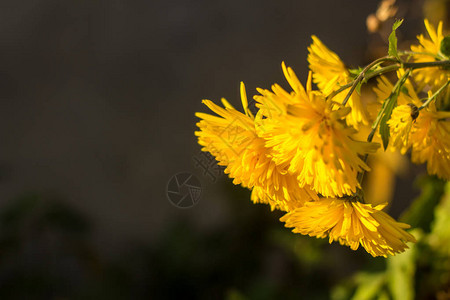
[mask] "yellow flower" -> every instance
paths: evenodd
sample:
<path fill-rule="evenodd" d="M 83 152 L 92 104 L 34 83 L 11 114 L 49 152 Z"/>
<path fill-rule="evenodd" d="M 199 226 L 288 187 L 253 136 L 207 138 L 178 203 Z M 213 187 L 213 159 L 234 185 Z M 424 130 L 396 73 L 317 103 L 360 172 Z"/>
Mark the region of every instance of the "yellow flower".
<path fill-rule="evenodd" d="M 271 153 L 275 162 L 283 168 L 287 166 L 290 173 L 297 175 L 301 186 L 306 186 L 310 185 L 315 192 L 328 197 L 350 195 L 356 192 L 356 188 L 360 186 L 357 180 L 357 173 L 363 170 L 369 170 L 369 168 L 361 158 L 364 154 L 376 152 L 379 144 L 355 141 L 354 136 L 356 132 L 353 128 L 346 125 L 342 121 L 349 112 L 349 108 L 334 109 L 331 101 L 327 101 L 320 92 L 311 90 L 311 76 L 309 76 L 306 91 L 291 68 L 286 68 L 283 62 L 282 67 L 287 80 L 294 91 L 289 93 L 274 85 L 273 92 L 266 90 L 259 90 L 262 95 L 254 98 L 259 102 L 260 112 L 265 116 L 259 120 L 260 135 L 267 140 L 266 146 L 272 149 Z M 278 107 L 278 114 L 273 114 L 273 107 Z"/>
<path fill-rule="evenodd" d="M 396 107 L 393 111 L 390 119 L 387 123 L 390 128 L 390 149 L 398 149 L 404 155 L 410 146 L 409 141 L 409 135 L 412 127 L 412 123 L 417 117 L 419 113 L 417 106 L 412 103 L 408 105 L 401 105 Z"/>
<path fill-rule="evenodd" d="M 320 90 L 327 94 L 348 83 L 350 75 L 349 72 L 337 54 L 332 51 L 323 44 L 320 39 L 313 35 L 312 37 L 313 43 L 308 48 L 309 53 L 308 56 L 309 67 L 313 73 L 313 77 L 314 81 L 318 86 Z"/>
<path fill-rule="evenodd" d="M 403 251 L 408 248 L 405 242 L 415 242 L 415 238 L 404 230 L 411 227 L 407 224 L 397 222 L 381 210 L 387 205 L 381 205 L 373 206 L 369 204 L 364 204 L 343 199 L 324 198 L 317 201 L 306 202 L 305 205 L 287 213 L 280 220 L 286 223 L 285 226 L 293 228 L 293 232 L 320 238 L 329 237 L 329 242 L 337 241 L 344 245 L 349 246 L 352 250 L 356 250 L 361 245 L 373 256 L 381 256 L 394 255 Z"/>
<path fill-rule="evenodd" d="M 426 18 L 424 22 L 430 39 L 425 38 L 424 35 L 417 36 L 420 45 L 412 45 L 411 50 L 416 53 L 413 57 L 415 62 L 426 62 L 449 59 L 440 53 L 440 46 L 444 36 L 442 31 L 443 25 L 442 21 L 440 21 L 436 30 L 433 25 L 432 26 Z M 448 70 L 437 68 L 424 68 L 413 71 L 414 78 L 419 84 L 424 85 L 429 84 L 433 90 L 437 90 L 441 86 L 447 82 L 450 74 Z"/>
<path fill-rule="evenodd" d="M 410 147 L 409 136 L 413 122 L 417 117 L 419 113 L 418 108 L 422 103 L 416 93 L 413 85 L 409 79 L 405 81 L 405 82 L 396 100 L 398 105 L 393 111 L 390 120 L 387 122 L 390 128 L 390 136 L 389 149 L 392 151 L 398 150 L 404 155 Z M 391 82 L 384 76 L 380 76 L 377 80 L 377 86 L 373 89 L 380 103 L 384 102 L 391 94 L 394 88 Z M 397 72 L 398 79 L 404 74 L 404 69 Z"/>
<path fill-rule="evenodd" d="M 225 172 L 232 178 L 234 184 L 240 184 L 247 188 L 254 189 L 252 196 L 252 201 L 270 204 L 272 209 L 287 210 L 292 207 L 296 207 L 304 202 L 317 197 L 308 186 L 300 186 L 295 177 L 272 161 L 269 149 L 265 147 L 265 140 L 256 134 L 255 118 L 248 108 L 248 104 L 244 86 L 242 82 L 241 87 L 241 96 L 245 114 L 238 111 L 223 98 L 222 101 L 224 108 L 218 106 L 207 99 L 202 102 L 219 116 L 213 116 L 202 112 L 195 115 L 203 120 L 196 124 L 201 129 L 195 133 L 198 137 L 199 144 L 203 146 L 202 151 L 209 152 L 218 160 L 218 164 L 226 167 Z"/>
<path fill-rule="evenodd" d="M 435 174 L 440 177 L 450 181 L 450 121 L 446 120 L 450 117 L 450 112 L 441 111 L 437 111 L 434 103 L 432 103 L 425 109 L 421 110 L 417 119 L 414 123 L 411 129 L 410 139 L 412 144 L 411 160 L 418 164 L 427 162 L 427 170 L 429 174 Z"/>
<path fill-rule="evenodd" d="M 337 54 L 328 49 L 316 36 L 312 36 L 313 42 L 308 49 L 309 53 L 308 56 L 309 67 L 313 72 L 313 78 L 314 82 L 324 94 L 326 96 L 337 90 L 342 86 L 352 82 L 352 79 L 349 72 Z M 354 92 L 349 98 L 348 103 L 352 110 L 346 117 L 347 124 L 353 125 L 357 130 L 360 124 L 368 125 L 368 117 L 358 92 Z M 348 89 L 333 97 L 333 100 L 341 104 L 349 90 Z"/>

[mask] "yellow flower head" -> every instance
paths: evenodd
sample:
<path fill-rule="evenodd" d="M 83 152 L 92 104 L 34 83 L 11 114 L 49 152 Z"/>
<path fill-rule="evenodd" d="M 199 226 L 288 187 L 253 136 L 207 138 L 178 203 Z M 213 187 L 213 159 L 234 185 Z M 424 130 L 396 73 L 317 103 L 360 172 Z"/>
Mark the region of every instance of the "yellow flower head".
<path fill-rule="evenodd" d="M 309 67 L 313 73 L 314 82 L 324 94 L 328 94 L 349 82 L 350 73 L 349 72 L 341 60 L 338 55 L 325 46 L 319 38 L 313 35 L 312 37 L 313 43 L 308 48 L 309 53 L 308 56 Z"/>
<path fill-rule="evenodd" d="M 309 52 L 308 57 L 309 67 L 313 73 L 313 78 L 314 82 L 324 94 L 326 96 L 337 90 L 342 86 L 350 83 L 352 79 L 349 72 L 337 54 L 328 49 L 316 36 L 312 36 L 313 42 L 308 49 Z M 347 124 L 351 125 L 358 129 L 360 123 L 361 124 L 368 125 L 368 117 L 360 97 L 357 92 L 354 92 L 348 100 L 348 104 L 352 109 L 346 118 Z M 334 96 L 333 101 L 340 103 L 342 103 L 348 91 L 347 90 Z"/>
<path fill-rule="evenodd" d="M 411 227 L 407 224 L 397 222 L 382 210 L 387 204 L 374 206 L 344 199 L 323 198 L 318 201 L 313 201 L 305 203 L 305 205 L 289 212 L 280 219 L 288 227 L 294 228 L 293 232 L 320 238 L 329 237 L 329 242 L 338 241 L 343 245 L 348 245 L 352 250 L 356 250 L 361 244 L 371 256 L 381 256 L 394 255 L 403 251 L 408 248 L 405 242 L 415 242 L 415 238 L 404 230 Z"/>
<path fill-rule="evenodd" d="M 415 92 L 411 83 L 408 79 L 404 85 L 406 92 L 402 91 L 399 95 L 397 100 L 399 105 L 394 109 L 391 118 L 388 122 L 391 138 L 389 146 L 391 150 L 398 150 L 404 155 L 410 147 L 412 149 L 411 156 L 412 162 L 419 164 L 427 162 L 427 169 L 429 174 L 435 174 L 444 179 L 450 179 L 450 138 L 450 121 L 446 120 L 450 117 L 450 112 L 442 111 L 438 111 L 434 102 L 429 105 L 424 109 L 418 110 L 422 103 Z M 378 85 L 374 90 L 378 98 L 382 100 L 387 99 L 394 86 L 383 76 L 378 79 Z M 428 96 L 431 97 L 431 91 Z"/>
<path fill-rule="evenodd" d="M 419 113 L 418 108 L 413 103 L 397 106 L 393 111 L 390 119 L 387 123 L 390 128 L 390 148 L 393 150 L 397 149 L 404 155 L 410 146 L 409 141 L 409 136 L 413 122 L 417 117 Z"/>
<path fill-rule="evenodd" d="M 276 85 L 272 92 L 267 90 L 260 90 L 262 95 L 254 98 L 259 102 L 260 112 L 266 115 L 260 121 L 260 135 L 267 140 L 266 147 L 271 148 L 274 161 L 280 166 L 287 167 L 289 172 L 297 175 L 301 186 L 311 186 L 314 191 L 324 196 L 330 197 L 354 194 L 359 184 L 356 178 L 357 172 L 370 169 L 360 157 L 367 153 L 374 153 L 378 147 L 378 144 L 354 141 L 355 130 L 342 122 L 343 118 L 349 113 L 349 108 L 334 109 L 332 101 L 327 101 L 320 92 L 311 90 L 311 76 L 309 77 L 306 91 L 291 68 L 286 68 L 283 63 L 283 70 L 287 80 L 290 84 L 294 91 L 290 94 Z M 272 111 L 271 107 L 278 107 L 279 114 L 268 114 Z"/>
<path fill-rule="evenodd" d="M 441 111 L 437 111 L 434 103 L 432 103 L 425 109 L 421 110 L 416 122 L 413 123 L 411 130 L 410 138 L 412 146 L 411 158 L 413 162 L 419 164 L 427 162 L 427 170 L 429 174 L 435 174 L 440 177 L 450 181 L 450 121 L 447 120 L 450 118 L 450 112 Z"/>
<path fill-rule="evenodd" d="M 199 144 L 203 146 L 202 151 L 209 152 L 218 160 L 218 164 L 226 167 L 225 172 L 233 179 L 233 183 L 249 188 L 256 188 L 252 197 L 252 201 L 270 204 L 272 209 L 278 209 L 287 210 L 313 198 L 317 198 L 306 185 L 301 188 L 295 177 L 291 175 L 273 162 L 269 150 L 265 146 L 265 140 L 256 134 L 255 118 L 248 108 L 245 86 L 241 83 L 241 96 L 245 114 L 238 111 L 223 98 L 222 101 L 224 108 L 218 106 L 206 99 L 203 103 L 219 116 L 215 116 L 203 113 L 197 113 L 196 116 L 202 119 L 197 125 L 201 130 L 195 133 L 198 137 Z"/>
<path fill-rule="evenodd" d="M 390 134 L 391 138 L 389 144 L 389 149 L 392 151 L 398 150 L 403 154 L 405 154 L 411 145 L 409 141 L 409 134 L 413 123 L 419 114 L 418 107 L 420 107 L 422 103 L 417 94 L 411 81 L 408 78 L 405 82 L 397 98 L 397 106 L 393 111 L 390 120 L 387 122 L 390 128 Z M 384 76 L 377 77 L 377 86 L 373 89 L 380 103 L 384 102 L 391 94 L 394 88 L 393 84 Z M 398 79 L 404 74 L 404 69 L 397 72 Z"/>
<path fill-rule="evenodd" d="M 417 36 L 420 45 L 412 45 L 411 50 L 416 53 L 413 57 L 415 62 L 428 62 L 438 60 L 448 59 L 440 53 L 440 46 L 444 37 L 443 32 L 443 22 L 439 22 L 437 29 L 426 19 L 424 20 L 425 26 L 430 39 L 428 39 L 423 35 Z M 421 68 L 423 69 L 418 69 L 413 72 L 414 77 L 417 82 L 423 85 L 430 84 L 432 88 L 436 90 L 445 83 L 446 83 L 449 78 L 450 72 L 447 70 L 436 68 Z"/>

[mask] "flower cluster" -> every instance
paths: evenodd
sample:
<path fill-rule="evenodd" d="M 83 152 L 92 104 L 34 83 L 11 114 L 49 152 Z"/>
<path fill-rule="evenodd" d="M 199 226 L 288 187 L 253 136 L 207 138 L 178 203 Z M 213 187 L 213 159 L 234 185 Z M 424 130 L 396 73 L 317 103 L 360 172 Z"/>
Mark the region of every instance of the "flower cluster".
<path fill-rule="evenodd" d="M 373 140 L 382 141 L 385 148 L 405 154 L 411 153 L 411 161 L 419 164 L 426 163 L 428 172 L 448 180 L 450 176 L 450 122 L 449 59 L 443 48 L 445 41 L 442 31 L 442 22 L 436 29 L 425 20 L 429 38 L 418 36 L 419 45 L 410 47 L 412 51 L 397 51 L 397 45 L 390 45 L 389 56 L 375 61 L 364 68 L 348 69 L 337 54 L 328 49 L 316 36 L 312 37 L 308 58 L 310 72 L 304 87 L 292 69 L 282 63 L 282 70 L 291 90 L 287 91 L 276 83 L 269 89 L 257 89 L 259 94 L 253 97 L 258 110 L 255 114 L 249 110 L 245 86 L 241 82 L 241 97 L 243 112 L 236 109 L 223 98 L 221 107 L 206 99 L 202 102 L 217 115 L 201 113 L 195 115 L 201 119 L 197 125 L 200 130 L 195 133 L 203 150 L 211 153 L 233 181 L 251 190 L 251 200 L 256 203 L 269 204 L 272 210 L 277 209 L 287 212 L 280 220 L 294 232 L 338 242 L 355 250 L 361 245 L 372 256 L 387 256 L 402 252 L 408 247 L 406 243 L 416 241 L 406 230 L 410 225 L 398 222 L 383 211 L 387 203 L 376 205 L 367 202 L 363 195 L 361 183 L 363 174 L 371 170 L 367 162 L 367 156 L 381 150 L 380 144 Z M 361 93 L 361 86 L 376 76 L 377 85 L 372 90 L 378 102 L 367 105 Z M 386 76 L 388 72 L 397 79 L 391 82 Z M 361 133 L 370 131 L 369 138 L 361 138 Z M 391 35 L 395 37 L 395 26 Z"/>

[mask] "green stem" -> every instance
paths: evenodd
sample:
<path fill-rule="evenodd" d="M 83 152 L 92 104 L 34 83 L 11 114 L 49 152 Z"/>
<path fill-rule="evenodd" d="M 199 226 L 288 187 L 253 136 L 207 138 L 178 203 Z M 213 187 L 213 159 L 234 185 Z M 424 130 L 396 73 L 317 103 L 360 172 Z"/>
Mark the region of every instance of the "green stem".
<path fill-rule="evenodd" d="M 368 80 L 375 77 L 388 72 L 395 71 L 401 68 L 410 69 L 416 69 L 430 67 L 450 67 L 450 60 L 435 61 L 429 62 L 409 63 L 411 62 L 402 62 L 393 57 L 388 56 L 377 59 L 365 67 L 354 81 L 342 86 L 337 90 L 328 95 L 327 100 L 332 99 L 333 97 L 349 88 L 351 88 L 344 99 L 341 105 L 346 105 L 346 104 L 356 88 L 359 83 L 364 80 Z M 389 61 L 397 63 L 379 69 L 374 71 L 366 76 L 366 74 L 370 69 L 379 64 L 387 61 Z"/>
<path fill-rule="evenodd" d="M 398 61 L 394 57 L 388 56 L 387 57 L 383 57 L 376 60 L 367 65 L 360 73 L 357 78 L 353 81 L 350 91 L 347 94 L 342 103 L 343 106 L 345 106 L 349 99 L 359 83 L 364 79 L 365 75 L 365 73 L 371 69 L 371 68 L 376 66 L 381 63 L 388 61 L 392 61 L 396 62 Z"/>
<path fill-rule="evenodd" d="M 447 81 L 444 85 L 429 98 L 428 98 L 426 102 L 422 104 L 423 105 L 418 108 L 419 111 L 427 107 L 431 102 L 432 101 L 449 85 L 450 81 Z"/>
<path fill-rule="evenodd" d="M 440 59 L 442 58 L 437 55 L 429 52 L 422 52 L 406 51 L 398 51 L 398 54 L 402 56 L 403 55 L 424 55 L 434 57 L 436 59 Z"/>
<path fill-rule="evenodd" d="M 338 94 L 345 90 L 349 88 L 353 85 L 353 82 L 351 82 L 347 84 L 340 87 L 338 90 L 334 91 L 327 96 L 327 100 L 330 100 L 331 99 Z"/>
<path fill-rule="evenodd" d="M 401 68 L 401 66 L 399 65 L 393 64 L 379 69 L 367 75 L 367 76 L 363 79 L 368 80 L 372 78 L 388 72 L 395 71 Z"/>
<path fill-rule="evenodd" d="M 415 69 L 422 68 L 439 66 L 444 67 L 450 67 L 450 60 L 441 60 L 443 61 L 424 62 L 414 63 L 410 63 L 406 62 L 402 63 L 402 66 L 405 68 Z"/>
<path fill-rule="evenodd" d="M 391 65 L 384 67 L 383 67 L 364 76 L 363 80 L 368 80 L 375 77 L 379 76 L 379 75 L 400 69 L 402 67 L 399 65 L 397 65 L 393 64 L 395 65 Z M 331 99 L 338 94 L 347 89 L 351 87 L 354 83 L 353 81 L 349 83 L 340 87 L 338 90 L 334 91 L 328 95 L 327 100 Z"/>

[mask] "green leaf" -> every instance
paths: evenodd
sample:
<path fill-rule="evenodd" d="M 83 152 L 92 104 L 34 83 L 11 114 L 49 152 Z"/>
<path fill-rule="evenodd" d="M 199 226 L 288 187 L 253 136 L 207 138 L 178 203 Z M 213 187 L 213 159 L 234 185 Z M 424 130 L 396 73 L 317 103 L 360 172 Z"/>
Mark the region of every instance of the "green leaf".
<path fill-rule="evenodd" d="M 402 93 L 410 97 L 411 97 L 409 94 L 409 93 L 408 89 L 404 86 L 402 86 L 401 91 Z"/>
<path fill-rule="evenodd" d="M 390 120 L 392 113 L 393 109 L 397 106 L 397 99 L 400 92 L 403 86 L 410 74 L 410 69 L 398 80 L 389 96 L 385 101 L 380 112 L 378 117 L 377 115 L 377 121 L 379 117 L 381 117 L 379 126 L 380 124 L 379 132 L 381 136 L 383 144 L 384 150 L 386 150 L 389 143 L 390 134 L 389 125 L 386 123 Z"/>
<path fill-rule="evenodd" d="M 390 131 L 389 126 L 387 123 L 389 120 L 392 114 L 393 109 L 396 107 L 397 103 L 398 92 L 394 92 L 396 93 L 391 94 L 387 100 L 385 101 L 386 105 L 385 110 L 384 108 L 384 113 L 381 119 L 380 124 L 379 132 L 381 136 L 384 149 L 385 150 L 386 150 L 389 143 L 390 135 Z"/>
<path fill-rule="evenodd" d="M 356 86 L 356 88 L 355 89 L 359 96 L 360 94 L 361 96 L 361 90 L 362 82 L 359 82 Z"/>
<path fill-rule="evenodd" d="M 350 69 L 348 70 L 350 74 L 352 79 L 356 78 L 363 70 L 363 68 L 361 67 L 356 68 L 358 69 Z"/>
<path fill-rule="evenodd" d="M 393 23 L 392 31 L 389 37 L 389 47 L 388 54 L 397 58 L 400 58 L 398 57 L 397 48 L 397 42 L 396 29 L 403 23 L 403 19 L 399 20 L 396 20 L 394 24 Z"/>

